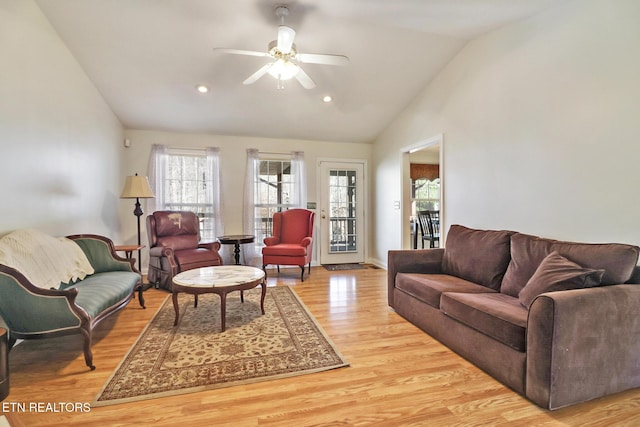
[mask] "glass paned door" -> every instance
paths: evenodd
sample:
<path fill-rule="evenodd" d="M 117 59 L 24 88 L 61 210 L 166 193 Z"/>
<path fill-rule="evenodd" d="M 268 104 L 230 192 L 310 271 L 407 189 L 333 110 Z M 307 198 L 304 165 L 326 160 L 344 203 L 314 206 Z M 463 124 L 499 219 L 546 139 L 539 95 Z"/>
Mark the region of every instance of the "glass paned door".
<path fill-rule="evenodd" d="M 321 235 L 320 244 L 320 263 L 325 264 L 364 262 L 363 240 L 364 236 L 364 212 L 363 171 L 365 166 L 361 163 L 351 163 L 321 162 L 321 168 L 322 186 L 320 208 L 320 231 Z"/>
<path fill-rule="evenodd" d="M 356 171 L 345 169 L 329 169 L 329 239 L 330 243 L 329 248 L 330 254 L 357 251 L 357 242 L 358 236 L 356 230 L 358 219 L 356 216 L 356 198 L 357 194 L 356 185 Z"/>

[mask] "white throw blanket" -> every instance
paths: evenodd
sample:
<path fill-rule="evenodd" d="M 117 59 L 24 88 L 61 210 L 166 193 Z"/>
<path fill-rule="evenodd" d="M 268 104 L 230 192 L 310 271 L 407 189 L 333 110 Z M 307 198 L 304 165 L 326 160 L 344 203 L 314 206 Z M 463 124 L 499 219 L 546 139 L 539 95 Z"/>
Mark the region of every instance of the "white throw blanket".
<path fill-rule="evenodd" d="M 33 284 L 42 288 L 58 288 L 60 284 L 81 279 L 94 272 L 94 270 L 82 249 L 72 240 L 65 238 L 56 238 L 34 229 L 20 229 L 0 238 L 0 263 L 18 270 Z"/>

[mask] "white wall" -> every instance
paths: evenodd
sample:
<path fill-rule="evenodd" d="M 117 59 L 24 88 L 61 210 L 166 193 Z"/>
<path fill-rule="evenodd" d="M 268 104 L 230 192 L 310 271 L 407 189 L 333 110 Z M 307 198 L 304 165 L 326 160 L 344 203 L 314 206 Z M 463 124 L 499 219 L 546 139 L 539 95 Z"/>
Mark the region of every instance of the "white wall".
<path fill-rule="evenodd" d="M 445 224 L 458 223 L 477 228 L 510 229 L 554 238 L 592 242 L 621 242 L 640 244 L 640 228 L 638 224 L 640 174 L 637 169 L 640 162 L 640 24 L 640 3 L 635 0 L 578 0 L 564 3 L 539 15 L 495 31 L 470 42 L 375 142 L 374 161 L 376 196 L 375 204 L 374 257 L 386 261 L 386 251 L 402 247 L 400 211 L 393 209 L 393 202 L 401 197 L 401 149 L 438 134 L 444 133 L 444 181 Z"/>
<path fill-rule="evenodd" d="M 0 198 L 0 235 L 22 227 L 37 228 L 54 235 L 81 233 L 97 233 L 117 238 L 120 224 L 118 215 L 119 195 L 124 178 L 120 166 L 123 150 L 121 144 L 123 130 L 119 122 L 79 65 L 32 0 L 3 0 L 0 4 Z"/>
<path fill-rule="evenodd" d="M 364 159 L 370 164 L 372 148 L 371 144 L 342 143 L 319 141 L 275 139 L 207 134 L 197 134 L 136 130 L 125 130 L 125 137 L 131 141 L 131 146 L 126 149 L 125 164 L 126 175 L 148 175 L 148 163 L 152 144 L 162 144 L 172 147 L 194 148 L 219 147 L 220 151 L 222 171 L 222 189 L 224 234 L 242 234 L 244 180 L 246 165 L 246 150 L 251 147 L 264 152 L 287 153 L 294 151 L 303 151 L 307 168 L 308 202 L 318 202 L 318 185 L 317 162 L 321 159 Z M 137 234 L 135 218 L 132 213 L 134 207 L 133 200 L 121 216 L 125 240 L 133 244 L 137 239 Z M 141 201 L 145 214 L 142 218 L 142 243 L 148 245 L 144 220 L 148 213 L 145 202 Z M 146 269 L 148 254 L 146 247 L 143 253 L 143 269 Z M 316 260 L 317 250 L 313 256 Z"/>

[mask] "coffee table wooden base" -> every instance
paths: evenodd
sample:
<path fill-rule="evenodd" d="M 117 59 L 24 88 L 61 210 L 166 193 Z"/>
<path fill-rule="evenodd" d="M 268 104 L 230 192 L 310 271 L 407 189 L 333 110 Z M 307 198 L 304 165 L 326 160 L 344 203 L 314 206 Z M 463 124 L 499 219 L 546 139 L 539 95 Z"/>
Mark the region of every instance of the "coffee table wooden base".
<path fill-rule="evenodd" d="M 173 283 L 172 299 L 175 315 L 174 326 L 177 326 L 179 319 L 179 312 L 178 295 L 180 292 L 196 295 L 195 305 L 197 308 L 197 295 L 207 293 L 214 293 L 219 295 L 221 300 L 221 330 L 223 333 L 226 329 L 226 296 L 229 292 L 236 291 L 242 291 L 252 289 L 260 285 L 261 287 L 261 311 L 263 316 L 265 313 L 264 306 L 264 302 L 266 294 L 266 283 L 263 279 L 238 285 L 215 287 L 197 287 L 183 286 Z M 242 294 L 242 302 L 245 302 Z"/>

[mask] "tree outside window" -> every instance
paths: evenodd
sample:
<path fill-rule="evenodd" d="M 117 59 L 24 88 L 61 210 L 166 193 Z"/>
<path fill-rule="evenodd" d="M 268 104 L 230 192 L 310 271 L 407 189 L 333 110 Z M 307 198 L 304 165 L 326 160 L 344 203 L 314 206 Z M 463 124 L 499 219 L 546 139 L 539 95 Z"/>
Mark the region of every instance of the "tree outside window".
<path fill-rule="evenodd" d="M 429 180 L 425 178 L 419 178 L 411 181 L 412 212 L 412 216 L 416 216 L 418 211 L 427 210 L 440 210 L 440 178 L 436 178 L 433 180 Z"/>
<path fill-rule="evenodd" d="M 256 177 L 255 184 L 255 233 L 257 242 L 262 242 L 265 237 L 271 236 L 273 214 L 294 207 L 292 194 L 293 194 L 294 179 L 292 173 L 291 160 L 260 159 L 259 164 L 259 173 Z"/>

